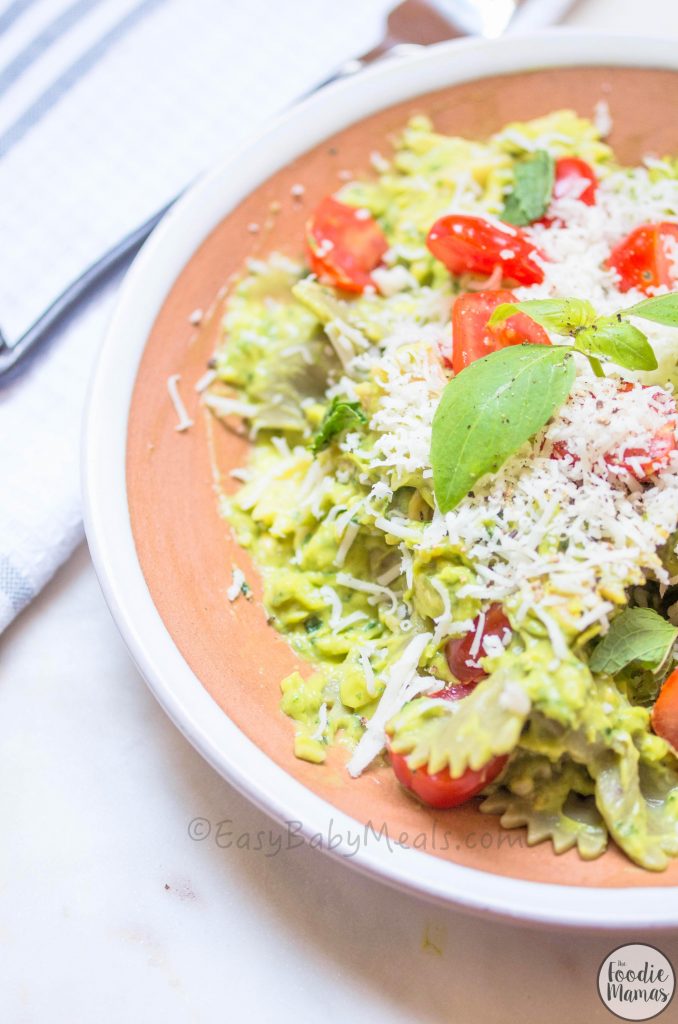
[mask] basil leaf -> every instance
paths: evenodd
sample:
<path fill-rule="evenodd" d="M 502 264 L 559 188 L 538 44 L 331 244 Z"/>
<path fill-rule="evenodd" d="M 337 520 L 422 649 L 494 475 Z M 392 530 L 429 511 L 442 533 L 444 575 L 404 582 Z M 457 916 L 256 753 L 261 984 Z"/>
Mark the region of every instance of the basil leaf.
<path fill-rule="evenodd" d="M 541 326 L 557 334 L 572 335 L 579 327 L 592 325 L 596 318 L 596 311 L 589 301 L 572 298 L 563 299 L 537 299 L 514 303 L 506 303 L 497 307 L 489 321 L 489 325 L 499 323 L 520 312 L 524 313 Z"/>
<path fill-rule="evenodd" d="M 442 513 L 453 509 L 472 488 L 476 481 L 488 473 L 496 472 L 508 457 L 539 431 L 566 399 L 571 389 L 575 374 L 574 360 L 569 352 L 561 348 L 525 344 L 502 349 L 472 363 L 447 384 L 433 419 L 431 453 L 435 496 Z"/>
<path fill-rule="evenodd" d="M 620 311 L 623 316 L 631 315 L 667 326 L 678 326 L 678 291 L 668 294 L 644 300 L 629 308 Z"/>
<path fill-rule="evenodd" d="M 518 226 L 526 226 L 540 219 L 548 208 L 551 198 L 554 180 L 554 160 L 546 150 L 538 150 L 529 156 L 515 164 L 513 189 L 506 199 L 504 208 L 500 216 L 505 222 Z"/>
<path fill-rule="evenodd" d="M 657 360 L 646 336 L 618 313 L 609 317 L 598 317 L 590 302 L 573 298 L 559 299 L 529 300 L 522 302 L 501 304 L 494 312 L 488 324 L 500 323 L 521 311 L 546 329 L 559 334 L 573 336 L 575 348 L 593 360 L 597 358 L 609 359 L 624 368 L 632 370 L 651 370 L 657 368 Z M 647 308 L 648 303 L 642 302 L 624 312 L 636 314 L 636 310 Z M 654 302 L 660 300 L 649 300 L 651 313 Z M 676 313 L 678 325 L 678 303 Z M 669 307 L 666 303 L 667 316 Z"/>
<path fill-rule="evenodd" d="M 574 337 L 574 347 L 585 355 L 607 359 L 624 368 L 631 370 L 652 370 L 657 368 L 658 364 L 654 353 L 645 335 L 630 323 L 617 315 L 610 317 L 599 317 L 592 326 L 578 331 Z"/>
<path fill-rule="evenodd" d="M 308 446 L 315 456 L 328 447 L 331 442 L 338 434 L 352 426 L 366 423 L 367 419 L 359 402 L 348 402 L 342 399 L 335 397 L 328 408 L 318 429 Z"/>
<path fill-rule="evenodd" d="M 642 667 L 657 670 L 664 664 L 678 635 L 678 630 L 652 609 L 638 607 L 624 610 L 611 624 L 609 631 L 597 646 L 588 665 L 593 672 L 614 674 L 634 661 Z"/>

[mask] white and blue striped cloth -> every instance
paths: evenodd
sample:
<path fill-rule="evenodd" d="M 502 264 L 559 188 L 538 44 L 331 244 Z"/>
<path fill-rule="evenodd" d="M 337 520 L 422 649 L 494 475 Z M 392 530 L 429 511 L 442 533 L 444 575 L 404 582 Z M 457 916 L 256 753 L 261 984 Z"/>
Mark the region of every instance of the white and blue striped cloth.
<path fill-rule="evenodd" d="M 135 225 L 143 221 L 220 155 L 355 54 L 368 50 L 382 34 L 383 17 L 393 0 L 169 0 L 0 0 L 0 329 L 14 341 L 73 277 Z M 80 418 L 87 378 L 119 284 L 113 279 L 71 317 L 50 346 L 14 381 L 0 385 L 0 630 L 36 595 L 82 537 L 78 472 Z"/>

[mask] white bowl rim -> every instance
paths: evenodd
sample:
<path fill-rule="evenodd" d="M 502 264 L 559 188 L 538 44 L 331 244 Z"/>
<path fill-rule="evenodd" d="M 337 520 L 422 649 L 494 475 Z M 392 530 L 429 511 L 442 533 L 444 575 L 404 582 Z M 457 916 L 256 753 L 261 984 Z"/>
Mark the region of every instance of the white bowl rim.
<path fill-rule="evenodd" d="M 128 511 L 125 472 L 127 420 L 136 373 L 149 331 L 175 278 L 209 231 L 249 192 L 281 166 L 356 120 L 353 111 L 360 110 L 362 117 L 403 100 L 464 81 L 541 68 L 573 66 L 626 66 L 678 69 L 678 53 L 673 40 L 618 36 L 559 29 L 511 37 L 511 41 L 470 39 L 441 44 L 378 64 L 357 76 L 332 84 L 288 111 L 198 181 L 169 212 L 143 248 L 126 277 L 92 376 L 84 422 L 82 461 L 85 526 L 93 562 L 112 615 L 138 667 L 158 701 L 185 736 L 225 779 L 280 823 L 302 822 L 301 833 L 332 855 L 393 886 L 479 914 L 548 926 L 608 929 L 674 927 L 678 922 L 678 907 L 672 887 L 596 888 L 531 882 L 468 868 L 366 833 L 365 827 L 330 805 L 287 774 L 243 734 L 211 698 L 178 651 L 153 602 L 137 558 Z"/>

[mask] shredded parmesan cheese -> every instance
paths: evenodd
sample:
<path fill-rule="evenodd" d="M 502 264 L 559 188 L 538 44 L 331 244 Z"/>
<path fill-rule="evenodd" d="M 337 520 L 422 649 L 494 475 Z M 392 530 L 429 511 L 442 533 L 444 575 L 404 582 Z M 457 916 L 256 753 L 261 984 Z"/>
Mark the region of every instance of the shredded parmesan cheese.
<path fill-rule="evenodd" d="M 347 766 L 349 773 L 354 777 L 358 777 L 385 746 L 385 727 L 388 720 L 410 700 L 430 687 L 433 681 L 431 677 L 418 675 L 416 670 L 425 648 L 432 637 L 432 633 L 422 633 L 412 638 L 400 657 L 391 667 L 388 674 L 384 691 L 377 707 Z"/>
<path fill-rule="evenodd" d="M 343 606 L 341 601 L 335 590 L 330 585 L 324 585 L 319 592 L 331 609 L 329 624 L 330 628 L 336 629 L 342 618 Z"/>
<path fill-rule="evenodd" d="M 178 374 L 174 374 L 168 378 L 167 384 L 169 395 L 177 415 L 178 421 L 175 427 L 175 431 L 182 432 L 193 426 L 194 422 L 190 417 L 182 400 L 178 390 L 178 384 L 182 377 Z"/>
<path fill-rule="evenodd" d="M 257 410 L 257 406 L 253 404 L 240 399 L 228 398 L 224 396 L 207 393 L 203 399 L 204 403 L 214 411 L 219 416 L 224 417 L 233 415 L 243 418 L 251 418 L 256 415 Z"/>
<path fill-rule="evenodd" d="M 608 102 L 604 99 L 600 99 L 594 106 L 594 123 L 602 138 L 609 136 L 613 128 L 613 123 Z"/>
<path fill-rule="evenodd" d="M 317 729 L 314 732 L 311 737 L 313 739 L 319 741 L 324 737 L 328 724 L 328 710 L 327 705 L 324 701 L 319 708 L 318 717 L 319 720 Z"/>
<path fill-rule="evenodd" d="M 388 600 L 391 604 L 391 609 L 394 611 L 398 604 L 398 599 L 395 593 L 387 587 L 361 580 L 343 572 L 339 572 L 336 578 L 338 584 L 372 595 L 379 601 Z"/>
<path fill-rule="evenodd" d="M 376 692 L 376 678 L 370 660 L 370 656 L 374 648 L 372 644 L 366 644 L 359 650 L 359 657 L 364 673 L 367 692 L 370 696 L 374 696 Z"/>
<path fill-rule="evenodd" d="M 352 545 L 360 532 L 360 528 L 358 524 L 350 522 L 347 526 L 337 551 L 334 561 L 336 566 L 342 566 L 349 551 Z"/>
<path fill-rule="evenodd" d="M 232 570 L 232 582 L 227 591 L 227 597 L 230 602 L 233 602 L 246 591 L 243 589 L 247 586 L 244 574 L 237 566 L 234 566 Z"/>
<path fill-rule="evenodd" d="M 485 612 L 481 612 L 478 617 L 477 621 L 477 625 L 472 643 L 469 650 L 469 654 L 472 659 L 475 659 L 479 653 L 484 630 L 486 617 Z"/>
<path fill-rule="evenodd" d="M 210 369 L 203 374 L 195 384 L 195 388 L 196 392 L 201 393 L 209 387 L 217 378 L 216 370 Z"/>

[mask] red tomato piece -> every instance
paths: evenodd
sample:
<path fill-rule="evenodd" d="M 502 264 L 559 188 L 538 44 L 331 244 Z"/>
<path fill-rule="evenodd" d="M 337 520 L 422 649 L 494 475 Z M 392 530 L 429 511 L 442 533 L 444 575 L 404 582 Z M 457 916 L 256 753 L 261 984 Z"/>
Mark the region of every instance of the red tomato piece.
<path fill-rule="evenodd" d="M 619 288 L 623 293 L 634 287 L 646 294 L 650 294 L 651 289 L 661 286 L 673 287 L 676 277 L 676 266 L 671 252 L 678 242 L 678 224 L 670 222 L 641 225 L 633 231 L 613 249 L 605 265 L 616 271 L 619 277 Z"/>
<path fill-rule="evenodd" d="M 476 636 L 480 622 L 480 616 L 474 620 L 473 629 L 462 638 L 449 640 L 445 648 L 445 653 L 450 671 L 460 683 L 465 684 L 471 683 L 476 684 L 487 675 L 475 658 L 484 656 L 482 650 L 482 642 L 489 635 L 503 640 L 506 631 L 511 632 L 510 622 L 502 610 L 501 605 L 492 605 L 485 614 L 477 655 L 472 656 L 471 651 L 476 641 Z"/>
<path fill-rule="evenodd" d="M 675 435 L 677 422 L 678 411 L 673 400 L 668 395 L 665 402 L 667 422 L 659 428 L 650 440 L 647 447 L 625 448 L 619 455 L 611 454 L 603 456 L 606 464 L 612 467 L 623 469 L 642 483 L 658 473 L 667 465 L 673 452 L 678 448 Z M 550 457 L 557 460 L 567 459 L 574 463 L 578 461 L 578 456 L 569 451 L 564 441 L 556 441 L 553 446 Z M 628 382 L 621 382 L 617 389 L 623 393 L 633 389 L 634 385 Z"/>
<path fill-rule="evenodd" d="M 658 431 L 651 439 L 647 448 L 625 448 L 620 458 L 606 457 L 606 461 L 609 465 L 622 467 L 641 482 L 658 473 L 666 466 L 672 453 L 677 448 L 675 436 L 675 420 L 672 424 L 668 423 Z M 642 458 L 640 463 L 635 461 Z"/>
<path fill-rule="evenodd" d="M 505 279 L 527 286 L 543 282 L 545 273 L 534 257 L 545 258 L 521 230 L 508 225 L 501 227 L 481 217 L 455 214 L 442 217 L 435 222 L 429 232 L 426 243 L 431 253 L 444 264 L 451 273 L 458 276 L 467 272 L 490 276 L 496 266 L 500 265 Z"/>
<path fill-rule="evenodd" d="M 378 224 L 365 210 L 342 203 L 329 195 L 321 201 L 306 225 L 309 267 L 321 280 L 345 291 L 361 293 L 368 287 L 376 287 L 370 274 L 379 264 L 388 247 L 388 243 Z"/>
<path fill-rule="evenodd" d="M 662 687 L 653 709 L 651 716 L 652 728 L 657 735 L 664 739 L 678 752 L 678 668 L 668 676 Z"/>
<path fill-rule="evenodd" d="M 647 448 L 628 448 L 623 451 L 620 457 L 613 455 L 605 455 L 605 462 L 610 466 L 623 469 L 642 483 L 660 472 L 667 464 L 672 453 L 677 447 L 675 437 L 675 426 L 668 424 L 656 433 L 651 440 Z M 578 461 L 578 457 L 569 451 L 565 442 L 559 441 L 553 445 L 551 457 L 555 459 L 568 459 L 574 463 Z M 644 460 L 639 464 L 638 459 Z"/>
<path fill-rule="evenodd" d="M 562 441 L 558 441 L 553 444 L 550 458 L 557 460 L 568 460 L 574 463 L 579 461 L 578 457 L 569 451 L 566 442 Z"/>
<path fill-rule="evenodd" d="M 432 698 L 443 699 L 453 702 L 464 698 L 470 694 L 476 687 L 478 681 L 465 684 L 454 684 L 448 685 L 441 689 L 427 695 Z"/>
<path fill-rule="evenodd" d="M 472 362 L 502 348 L 526 342 L 534 344 L 549 345 L 550 341 L 545 330 L 525 314 L 519 313 L 496 325 L 489 325 L 488 320 L 499 305 L 516 301 L 515 295 L 509 290 L 481 291 L 460 295 L 455 301 L 452 313 L 452 329 L 453 341 L 451 365 L 456 375 Z M 450 358 L 443 353 L 443 360 L 450 366 Z"/>
<path fill-rule="evenodd" d="M 554 182 L 552 195 L 553 199 L 570 198 L 578 200 L 589 206 L 595 205 L 598 184 L 598 180 L 591 166 L 584 160 L 574 157 L 563 157 L 556 160 Z M 538 223 L 548 227 L 555 225 L 563 227 L 563 219 L 544 216 Z"/>
<path fill-rule="evenodd" d="M 391 764 L 395 775 L 401 785 L 430 807 L 441 809 L 447 809 L 460 805 L 478 794 L 499 775 L 507 761 L 507 756 L 494 757 L 479 770 L 468 769 L 458 778 L 454 779 L 447 768 L 431 775 L 425 767 L 412 770 L 407 763 L 407 756 L 395 753 L 389 748 Z"/>
<path fill-rule="evenodd" d="M 574 198 L 589 206 L 595 206 L 598 180 L 591 166 L 584 160 L 574 157 L 560 157 L 555 164 L 555 174 L 553 190 L 553 198 L 557 199 L 566 198 Z"/>

